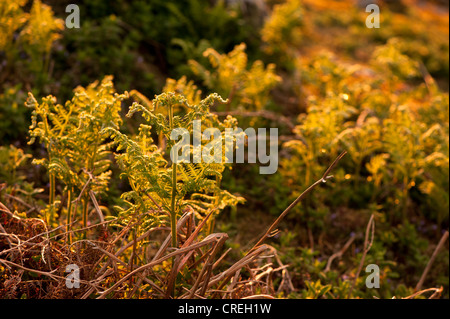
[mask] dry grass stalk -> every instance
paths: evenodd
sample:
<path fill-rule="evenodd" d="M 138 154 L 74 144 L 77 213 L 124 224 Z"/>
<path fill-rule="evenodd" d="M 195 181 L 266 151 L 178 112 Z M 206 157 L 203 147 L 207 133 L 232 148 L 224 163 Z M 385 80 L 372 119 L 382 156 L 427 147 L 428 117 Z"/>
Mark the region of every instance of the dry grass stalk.
<path fill-rule="evenodd" d="M 365 258 L 371 247 L 373 243 L 374 237 L 375 228 L 374 219 L 374 215 L 372 214 L 367 225 L 366 231 L 365 234 L 364 249 L 358 269 L 355 275 L 355 277 L 352 285 L 349 291 L 348 298 L 350 298 L 354 288 L 355 287 L 360 273 L 362 269 L 364 264 Z M 369 238 L 369 234 L 371 234 L 371 237 L 369 241 Z"/>
<path fill-rule="evenodd" d="M 325 268 L 324 272 L 326 272 L 330 271 L 332 262 L 337 258 L 341 258 L 342 256 L 347 250 L 354 241 L 356 237 L 353 234 L 340 250 L 329 257 L 327 264 Z"/>
<path fill-rule="evenodd" d="M 421 290 L 426 277 L 438 253 L 445 243 L 449 236 L 449 232 L 445 231 L 444 235 L 441 238 L 432 255 L 429 261 L 428 262 L 426 267 L 415 289 L 417 291 Z"/>
<path fill-rule="evenodd" d="M 325 182 L 333 176 L 329 176 L 329 174 L 334 168 L 341 159 L 345 156 L 347 152 L 343 152 L 334 161 L 325 172 L 322 177 L 310 186 L 293 201 L 279 216 L 270 226 L 265 233 L 253 247 L 250 252 L 258 247 L 274 232 L 281 221 L 298 203 L 318 185 Z"/>

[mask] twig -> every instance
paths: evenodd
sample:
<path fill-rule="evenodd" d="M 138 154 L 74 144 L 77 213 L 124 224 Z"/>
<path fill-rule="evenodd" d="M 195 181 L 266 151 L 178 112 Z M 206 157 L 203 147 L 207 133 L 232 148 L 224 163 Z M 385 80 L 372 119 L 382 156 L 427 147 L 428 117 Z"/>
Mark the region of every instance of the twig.
<path fill-rule="evenodd" d="M 171 234 L 170 234 L 163 243 L 160 248 L 155 255 L 152 260 L 152 262 L 156 260 L 161 257 L 165 250 L 168 248 L 172 237 Z M 190 211 L 182 216 L 178 221 L 177 224 L 177 232 L 183 226 L 185 222 L 193 213 L 194 212 Z"/>
<path fill-rule="evenodd" d="M 422 286 L 429 271 L 439 251 L 442 247 L 449 236 L 449 232 L 447 230 L 441 238 L 432 255 L 416 287 L 415 286 L 415 291 L 417 291 L 421 290 Z"/>
<path fill-rule="evenodd" d="M 153 231 L 168 229 L 164 227 L 155 227 L 157 228 L 152 228 L 147 231 L 136 239 L 129 242 L 125 245 L 120 248 L 116 253 L 115 256 L 119 256 L 120 255 L 127 249 L 133 245 L 135 241 L 137 242 L 141 241 L 145 238 L 149 236 Z"/>
<path fill-rule="evenodd" d="M 228 248 L 218 259 L 214 264 L 212 268 L 214 270 L 226 256 L 232 249 L 233 248 Z"/>
<path fill-rule="evenodd" d="M 403 299 L 412 299 L 417 296 L 427 292 L 434 291 L 434 292 L 430 297 L 429 299 L 438 299 L 441 294 L 443 290 L 443 289 L 442 285 L 440 288 L 432 288 L 426 289 L 416 292 L 409 296 L 402 298 Z"/>
<path fill-rule="evenodd" d="M 367 225 L 365 236 L 364 246 L 364 250 L 361 259 L 357 272 L 355 276 L 354 281 L 349 291 L 348 297 L 349 299 L 355 286 L 360 273 L 364 264 L 365 258 L 373 243 L 374 237 L 374 215 L 372 214 Z M 371 238 L 369 243 L 369 241 L 369 233 L 371 233 Z"/>
<path fill-rule="evenodd" d="M 317 186 L 322 183 L 325 183 L 327 179 L 333 177 L 328 175 L 342 158 L 348 153 L 344 151 L 344 152 L 340 154 L 325 172 L 321 178 L 313 184 L 306 189 L 303 193 L 299 195 L 295 201 L 290 204 L 288 208 L 283 212 L 279 216 L 272 224 L 261 238 L 253 247 L 249 252 L 251 252 L 263 243 L 265 239 L 269 237 L 270 235 L 275 229 L 281 221 L 300 201 Z"/>
<path fill-rule="evenodd" d="M 7 233 L 5 229 L 3 227 L 1 223 L 0 224 L 0 231 L 2 231 L 2 233 L 0 233 L 0 235 L 3 235 L 3 233 L 6 237 L 6 239 L 11 249 L 12 247 L 13 249 L 13 245 L 9 238 L 12 235 L 8 233 Z M 19 239 L 19 243 L 20 245 L 20 241 Z"/>
<path fill-rule="evenodd" d="M 89 194 L 90 196 L 94 205 L 95 209 L 99 216 L 100 222 L 103 223 L 104 221 L 103 213 L 102 212 L 96 199 L 94 192 L 91 190 L 90 189 Z"/>
<path fill-rule="evenodd" d="M 170 214 L 166 211 L 162 209 L 162 208 L 150 194 L 146 193 L 145 194 L 154 204 L 158 209 L 160 213 L 161 212 L 167 215 L 168 216 L 170 216 Z"/>
<path fill-rule="evenodd" d="M 429 93 L 432 94 L 434 90 L 432 89 L 436 87 L 436 84 L 434 80 L 428 71 L 426 67 L 423 63 L 424 62 L 419 62 L 419 69 L 422 75 L 427 88 Z"/>
<path fill-rule="evenodd" d="M 21 199 L 15 196 L 8 194 L 4 194 L 5 196 L 6 197 L 14 200 L 21 204 L 29 209 L 30 212 L 36 210 L 36 207 L 34 207 L 28 204 Z"/>
<path fill-rule="evenodd" d="M 264 294 L 260 294 L 258 295 L 254 295 L 241 298 L 242 299 L 276 299 L 276 298 L 270 295 Z"/>
<path fill-rule="evenodd" d="M 340 250 L 329 257 L 326 267 L 324 271 L 325 272 L 326 272 L 330 271 L 331 265 L 334 259 L 337 258 L 341 258 L 342 256 L 345 252 L 350 246 L 356 238 L 353 234 L 350 238 Z"/>
<path fill-rule="evenodd" d="M 269 246 L 265 245 L 261 245 L 254 250 L 250 252 L 240 260 L 231 266 L 230 268 L 216 276 L 212 278 L 208 284 L 208 288 L 213 286 L 218 283 L 222 281 L 222 282 L 218 288 L 219 291 L 225 286 L 234 274 L 235 272 L 249 264 L 251 262 L 263 252 L 267 250 Z"/>
<path fill-rule="evenodd" d="M 232 295 L 232 294 L 236 285 L 239 281 L 239 277 L 241 272 L 241 269 L 239 269 L 235 274 L 230 284 L 227 288 L 227 293 L 229 293 L 231 299 Z M 226 294 L 223 297 L 225 300 Z"/>
<path fill-rule="evenodd" d="M 109 288 L 101 293 L 101 295 L 96 299 L 104 299 L 107 295 L 121 284 L 127 280 L 134 275 L 140 272 L 153 267 L 161 263 L 166 260 L 170 259 L 178 255 L 183 254 L 189 251 L 202 247 L 211 243 L 212 242 L 217 240 L 217 238 L 211 237 L 209 239 L 205 239 L 198 243 L 193 244 L 188 247 L 184 248 L 180 248 L 175 251 L 164 256 L 159 259 L 139 267 L 130 272 L 122 278 Z M 215 234 L 219 236 L 221 234 Z"/>
<path fill-rule="evenodd" d="M 228 236 L 225 236 L 219 240 L 216 244 L 212 252 L 208 257 L 194 285 L 191 290 L 191 294 L 190 294 L 189 298 L 191 298 L 195 295 L 195 291 L 196 291 L 206 271 L 206 277 L 204 281 L 204 285 L 199 295 L 204 296 L 207 286 L 209 276 L 210 277 L 213 266 L 212 260 L 218 251 L 223 245 L 226 240 L 227 240 Z"/>
<path fill-rule="evenodd" d="M 0 211 L 2 211 L 6 213 L 11 217 L 17 219 L 22 219 L 12 213 L 4 204 L 0 202 Z"/>
<path fill-rule="evenodd" d="M 52 279 L 57 281 L 58 279 L 62 280 L 66 280 L 66 277 L 62 277 L 58 275 L 53 274 L 50 272 L 41 271 L 34 269 L 28 268 L 12 262 L 8 261 L 9 260 L 0 259 L 0 263 L 1 263 L 22 269 L 26 271 L 38 274 L 52 278 Z M 91 286 L 95 286 L 94 284 L 88 281 L 86 281 L 78 279 L 80 283 L 86 284 Z"/>
<path fill-rule="evenodd" d="M 285 266 L 282 262 L 278 255 L 276 249 L 272 248 L 277 262 L 280 266 L 280 269 L 282 269 L 282 279 L 280 283 L 278 291 L 282 291 L 284 287 L 287 287 L 284 289 L 289 295 L 289 293 L 294 291 L 295 289 L 291 279 L 291 277 L 288 271 L 287 272 L 287 267 L 288 265 Z"/>

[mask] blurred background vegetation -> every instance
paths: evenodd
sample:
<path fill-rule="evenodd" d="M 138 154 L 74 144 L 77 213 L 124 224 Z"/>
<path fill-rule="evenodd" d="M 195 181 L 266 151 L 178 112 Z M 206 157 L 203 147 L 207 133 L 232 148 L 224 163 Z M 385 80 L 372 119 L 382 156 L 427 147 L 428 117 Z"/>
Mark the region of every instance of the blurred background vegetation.
<path fill-rule="evenodd" d="M 320 177 L 335 157 L 345 149 L 348 153 L 334 173 L 334 178 L 316 190 L 290 214 L 280 226 L 281 232 L 270 240 L 289 269 L 295 290 L 286 293 L 293 298 L 345 298 L 350 293 L 360 298 L 407 296 L 413 292 L 440 238 L 449 225 L 449 38 L 448 1 L 376 1 L 381 11 L 381 28 L 370 29 L 365 26 L 367 1 L 310 0 L 152 1 L 99 0 L 79 1 L 81 24 L 79 29 L 64 28 L 65 7 L 74 1 L 0 0 L 0 181 L 8 185 L 1 193 L 14 193 L 28 203 L 40 203 L 46 199 L 48 180 L 41 168 L 31 165 L 31 157 L 41 157 L 45 150 L 42 145 L 27 145 L 31 111 L 24 106 L 28 91 L 39 97 L 54 95 L 61 104 L 72 97 L 74 89 L 112 74 L 117 92 L 136 90 L 150 98 L 163 91 L 192 92 L 192 88 L 201 90 L 202 98 L 215 91 L 230 99 L 228 105 L 212 110 L 220 115 L 231 114 L 238 118 L 240 127 L 278 127 L 280 135 L 280 168 L 274 176 L 259 175 L 257 165 L 237 164 L 222 178 L 224 188 L 245 198 L 246 202 L 217 216 L 216 228 L 229 234 L 233 248 L 247 248 L 298 195 Z M 365 264 L 376 263 L 381 269 L 381 289 L 366 289 L 362 275 L 350 291 L 362 255 L 365 227 L 374 214 L 375 230 L 373 243 Z M 444 297 L 449 298 L 449 255 L 447 242 L 437 257 L 423 287 L 444 287 Z M 121 203 L 119 196 L 130 187 L 119 179 L 111 181 L 109 192 L 101 200 L 107 206 Z M 138 120 L 132 119 L 121 125 L 128 134 L 137 134 Z M 351 244 L 341 257 L 328 266 L 329 257 L 340 250 L 350 239 Z"/>

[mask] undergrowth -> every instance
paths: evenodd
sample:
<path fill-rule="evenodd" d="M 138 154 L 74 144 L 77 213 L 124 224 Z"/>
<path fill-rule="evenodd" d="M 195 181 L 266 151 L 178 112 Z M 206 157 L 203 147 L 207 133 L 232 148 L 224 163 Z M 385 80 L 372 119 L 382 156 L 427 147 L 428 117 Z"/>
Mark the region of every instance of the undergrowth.
<path fill-rule="evenodd" d="M 154 1 L 150 3 L 102 0 L 79 3 L 84 14 L 81 29 L 64 29 L 65 6 L 60 1 L 0 1 L 0 298 L 447 298 L 448 298 L 449 153 L 448 44 L 448 14 L 438 5 L 413 1 L 380 1 L 382 28 L 367 29 L 365 9 L 350 1 L 282 0 L 228 4 L 224 1 Z M 198 120 L 202 131 L 217 129 L 223 138 L 226 128 L 278 127 L 279 131 L 279 170 L 273 175 L 260 175 L 257 164 L 220 163 L 175 161 L 181 154 L 171 152 L 176 141 L 170 137 L 178 128 L 189 134 L 177 138 L 195 138 Z M 380 288 L 366 287 L 366 266 L 376 264 L 380 270 Z M 71 264 L 79 266 L 81 288 L 69 289 L 65 281 Z M 209 141 L 200 139 L 200 145 L 189 144 L 193 158 L 209 150 Z"/>

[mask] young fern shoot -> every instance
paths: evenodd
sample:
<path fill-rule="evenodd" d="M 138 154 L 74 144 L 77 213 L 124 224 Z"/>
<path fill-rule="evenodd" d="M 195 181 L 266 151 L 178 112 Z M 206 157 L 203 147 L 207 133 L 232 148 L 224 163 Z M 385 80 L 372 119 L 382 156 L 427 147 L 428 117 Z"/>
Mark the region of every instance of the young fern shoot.
<path fill-rule="evenodd" d="M 131 138 L 112 127 L 105 128 L 103 132 L 113 138 L 117 146 L 118 151 L 125 150 L 125 152 L 116 155 L 117 162 L 132 186 L 133 191 L 123 194 L 124 199 L 133 199 L 134 203 L 128 202 L 130 209 L 121 211 L 127 216 L 132 211 L 139 211 L 147 214 L 142 224 L 150 226 L 164 223 L 165 215 L 170 216 L 170 222 L 172 237 L 172 246 L 177 248 L 177 233 L 176 228 L 178 215 L 188 206 L 192 207 L 196 212 L 197 218 L 202 219 L 210 210 L 219 211 L 228 206 L 233 206 L 244 200 L 221 189 L 218 182 L 227 164 L 223 161 L 219 163 L 197 163 L 182 161 L 178 161 L 178 154 L 172 154 L 172 163 L 165 159 L 170 153 L 175 142 L 171 138 L 172 131 L 178 128 L 186 129 L 193 135 L 193 120 L 201 120 L 203 128 L 214 127 L 222 130 L 227 127 L 234 128 L 237 124 L 236 120 L 230 117 L 221 123 L 210 111 L 210 106 L 217 102 L 226 103 L 218 94 L 212 94 L 195 105 L 190 105 L 188 100 L 183 95 L 172 92 L 167 92 L 159 95 L 150 103 L 144 105 L 134 102 L 126 117 L 131 117 L 135 112 L 140 112 L 148 124 L 141 124 L 138 136 Z M 167 142 L 164 150 L 159 149 L 153 142 L 152 133 L 164 136 Z M 161 210 L 166 214 L 161 216 Z"/>

